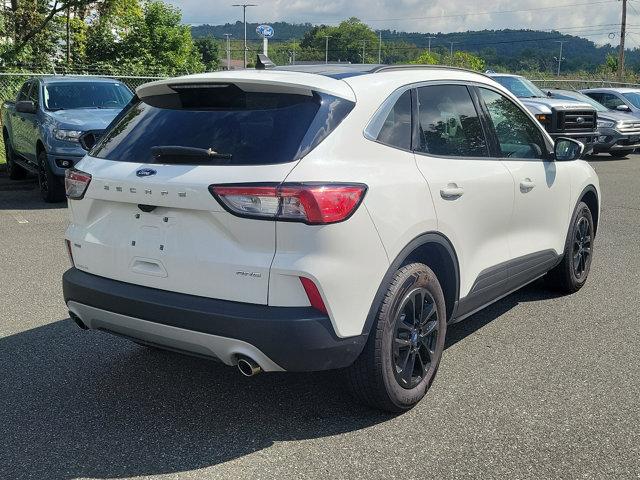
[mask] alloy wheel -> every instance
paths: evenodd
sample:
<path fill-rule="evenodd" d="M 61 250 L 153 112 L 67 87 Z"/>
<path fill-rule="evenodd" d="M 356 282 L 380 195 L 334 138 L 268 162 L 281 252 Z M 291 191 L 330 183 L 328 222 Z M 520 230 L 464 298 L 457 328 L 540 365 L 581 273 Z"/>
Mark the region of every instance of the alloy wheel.
<path fill-rule="evenodd" d="M 437 346 L 439 324 L 436 304 L 431 294 L 425 288 L 417 288 L 409 292 L 402 300 L 395 322 L 395 331 L 392 348 L 393 365 L 395 377 L 401 387 L 407 389 L 414 388 L 427 376 L 432 365 L 437 365 Z"/>
<path fill-rule="evenodd" d="M 573 246 L 572 257 L 573 270 L 577 278 L 580 279 L 584 276 L 591 259 L 592 238 L 590 224 L 586 216 L 581 216 L 578 220 L 576 224 Z"/>

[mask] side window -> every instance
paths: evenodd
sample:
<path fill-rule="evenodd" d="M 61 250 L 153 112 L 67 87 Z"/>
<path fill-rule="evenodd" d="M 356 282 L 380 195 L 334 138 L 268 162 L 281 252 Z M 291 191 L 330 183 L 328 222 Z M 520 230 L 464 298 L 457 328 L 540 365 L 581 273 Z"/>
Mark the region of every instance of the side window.
<path fill-rule="evenodd" d="M 30 88 L 32 84 L 31 82 L 25 82 L 20 90 L 16 100 L 19 101 L 24 101 L 29 99 L 28 96 Z"/>
<path fill-rule="evenodd" d="M 601 103 L 605 106 L 610 109 L 614 109 L 615 110 L 618 106 L 626 104 L 624 102 L 624 101 L 615 95 L 606 93 L 604 93 L 603 95 L 602 93 L 602 98 Z"/>
<path fill-rule="evenodd" d="M 32 101 L 37 107 L 39 100 L 39 84 L 37 81 L 33 81 L 35 82 L 32 82 L 32 87 L 28 95 L 28 99 Z"/>
<path fill-rule="evenodd" d="M 466 157 L 488 157 L 489 153 L 486 139 L 478 115 L 467 87 L 460 85 L 436 85 L 418 88 L 419 135 L 419 144 L 415 149 L 421 152 L 436 155 Z"/>
<path fill-rule="evenodd" d="M 546 147 L 543 135 L 540 130 L 522 110 L 508 98 L 496 92 L 483 88 L 479 88 L 480 94 L 489 112 L 500 148 L 502 157 L 519 158 L 536 158 L 540 159 L 546 157 Z"/>
<path fill-rule="evenodd" d="M 602 94 L 598 93 L 586 92 L 585 94 L 598 102 L 602 104 L 603 102 Z"/>
<path fill-rule="evenodd" d="M 412 133 L 411 112 L 411 91 L 407 90 L 398 99 L 386 118 L 376 140 L 390 146 L 408 150 L 411 150 L 411 137 Z"/>

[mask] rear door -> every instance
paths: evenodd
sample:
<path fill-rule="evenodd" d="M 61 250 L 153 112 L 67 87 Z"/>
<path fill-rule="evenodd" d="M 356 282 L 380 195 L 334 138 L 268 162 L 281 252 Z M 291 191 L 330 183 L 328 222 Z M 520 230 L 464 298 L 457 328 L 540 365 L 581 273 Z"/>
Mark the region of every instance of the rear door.
<path fill-rule="evenodd" d="M 509 224 L 512 215 L 514 195 L 513 180 L 508 170 L 500 160 L 490 157 L 489 144 L 473 98 L 471 88 L 463 84 L 437 84 L 417 88 L 417 137 L 414 143 L 415 154 L 418 167 L 429 184 L 438 219 L 438 227 L 454 244 L 460 266 L 460 297 L 474 297 L 473 301 L 465 303 L 464 310 L 471 311 L 497 296 L 508 283 L 508 270 L 493 268 L 510 260 L 508 240 Z"/>
<path fill-rule="evenodd" d="M 267 304 L 269 271 L 275 252 L 275 221 L 238 217 L 223 208 L 210 192 L 210 185 L 250 183 L 275 184 L 282 182 L 297 162 L 322 136 L 316 135 L 318 125 L 325 126 L 331 113 L 326 107 L 344 101 L 326 94 L 301 94 L 262 92 L 256 86 L 248 93 L 234 85 L 190 85 L 173 93 L 147 98 L 131 107 L 77 167 L 93 176 L 84 200 L 69 202 L 73 221 L 67 233 L 72 245 L 76 267 L 94 274 L 130 283 L 206 297 L 260 304 Z M 244 207 L 248 213 L 261 207 L 247 202 Z"/>

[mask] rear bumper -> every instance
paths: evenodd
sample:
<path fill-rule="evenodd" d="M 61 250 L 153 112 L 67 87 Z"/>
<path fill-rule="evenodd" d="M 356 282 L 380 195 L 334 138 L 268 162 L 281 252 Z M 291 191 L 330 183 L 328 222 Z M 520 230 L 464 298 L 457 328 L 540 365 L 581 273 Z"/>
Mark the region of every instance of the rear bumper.
<path fill-rule="evenodd" d="M 265 370 L 314 371 L 347 367 L 354 362 L 366 344 L 366 335 L 344 338 L 336 337 L 329 318 L 310 307 L 274 307 L 212 299 L 134 285 L 97 276 L 72 268 L 63 275 L 64 299 L 71 311 L 80 318 L 87 327 L 104 330 L 185 352 L 215 357 L 229 365 L 236 364 L 238 354 L 250 356 Z"/>

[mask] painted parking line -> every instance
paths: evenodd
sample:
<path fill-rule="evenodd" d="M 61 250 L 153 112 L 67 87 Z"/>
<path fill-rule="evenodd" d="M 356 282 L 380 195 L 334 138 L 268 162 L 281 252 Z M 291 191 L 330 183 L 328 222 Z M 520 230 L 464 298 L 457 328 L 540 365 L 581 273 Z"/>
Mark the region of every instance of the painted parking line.
<path fill-rule="evenodd" d="M 30 222 L 19 213 L 17 212 L 13 212 L 9 214 L 20 224 L 26 224 Z"/>

